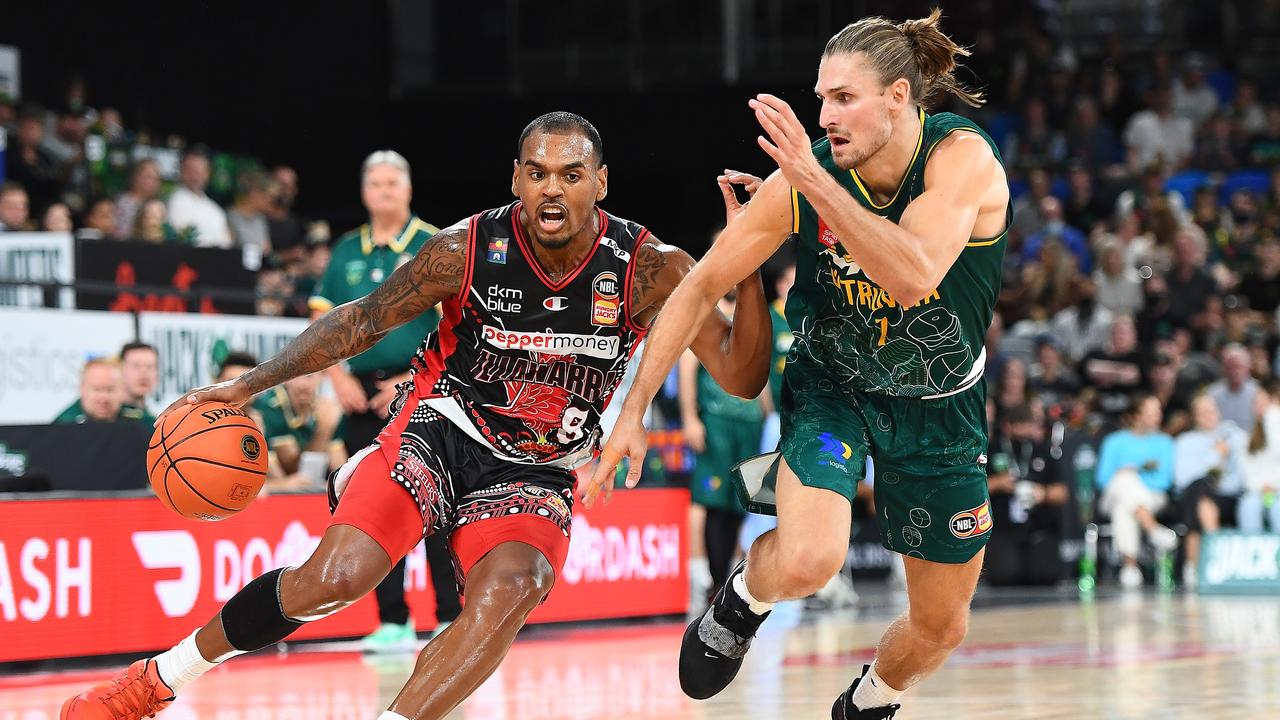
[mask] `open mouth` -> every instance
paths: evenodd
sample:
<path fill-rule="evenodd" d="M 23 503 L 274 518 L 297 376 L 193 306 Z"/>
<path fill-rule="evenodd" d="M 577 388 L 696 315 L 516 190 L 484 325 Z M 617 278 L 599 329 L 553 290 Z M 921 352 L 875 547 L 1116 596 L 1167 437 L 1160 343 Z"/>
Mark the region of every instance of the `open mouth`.
<path fill-rule="evenodd" d="M 567 221 L 567 213 L 564 208 L 552 205 L 547 205 L 539 209 L 537 216 L 539 228 L 543 233 L 550 234 L 556 233 L 563 228 Z"/>
<path fill-rule="evenodd" d="M 842 148 L 848 145 L 850 141 L 847 139 L 839 136 L 829 135 L 828 138 L 830 143 L 833 148 Z"/>

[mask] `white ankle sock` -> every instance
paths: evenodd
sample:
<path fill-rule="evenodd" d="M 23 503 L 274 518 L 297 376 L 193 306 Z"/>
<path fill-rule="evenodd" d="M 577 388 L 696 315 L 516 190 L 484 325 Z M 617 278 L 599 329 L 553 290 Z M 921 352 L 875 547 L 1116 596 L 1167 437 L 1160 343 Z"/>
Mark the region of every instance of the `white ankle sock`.
<path fill-rule="evenodd" d="M 410 720 L 404 716 L 389 710 L 382 713 L 376 720 Z"/>
<path fill-rule="evenodd" d="M 175 693 L 213 668 L 222 661 L 239 654 L 244 654 L 240 651 L 235 651 L 212 661 L 206 660 L 201 654 L 196 643 L 196 631 L 169 650 L 156 656 L 154 660 L 161 678 Z"/>
<path fill-rule="evenodd" d="M 774 607 L 774 603 L 764 602 L 756 600 L 749 592 L 746 586 L 745 579 L 745 571 L 734 576 L 732 583 L 732 588 L 737 595 L 747 602 L 749 610 L 756 615 L 762 615 L 768 612 Z"/>
<path fill-rule="evenodd" d="M 861 678 L 851 700 L 858 710 L 862 710 L 890 705 L 898 700 L 904 692 L 889 686 L 878 674 L 873 663 L 867 673 Z"/>

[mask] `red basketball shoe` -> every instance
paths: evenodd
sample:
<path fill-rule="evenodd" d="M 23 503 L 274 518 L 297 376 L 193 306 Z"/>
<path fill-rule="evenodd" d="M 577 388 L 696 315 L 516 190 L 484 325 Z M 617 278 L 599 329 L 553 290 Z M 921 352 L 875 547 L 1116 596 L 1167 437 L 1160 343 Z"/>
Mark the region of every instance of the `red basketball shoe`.
<path fill-rule="evenodd" d="M 153 659 L 138 660 L 118 676 L 67 700 L 61 708 L 60 720 L 139 720 L 152 717 L 165 708 L 175 699 L 175 694 L 162 680 Z"/>

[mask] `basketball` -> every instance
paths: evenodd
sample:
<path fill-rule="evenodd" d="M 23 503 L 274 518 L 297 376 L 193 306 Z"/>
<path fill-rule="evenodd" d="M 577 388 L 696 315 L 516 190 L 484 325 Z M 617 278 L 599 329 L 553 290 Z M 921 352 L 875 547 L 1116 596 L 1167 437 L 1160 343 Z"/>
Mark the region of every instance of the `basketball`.
<path fill-rule="evenodd" d="M 219 521 L 238 513 L 252 502 L 263 486 L 268 462 L 263 436 L 257 425 L 241 410 L 220 401 L 182 406 L 163 418 L 151 437 L 147 454 L 148 475 L 152 488 L 163 503 L 179 515 L 196 520 Z"/>

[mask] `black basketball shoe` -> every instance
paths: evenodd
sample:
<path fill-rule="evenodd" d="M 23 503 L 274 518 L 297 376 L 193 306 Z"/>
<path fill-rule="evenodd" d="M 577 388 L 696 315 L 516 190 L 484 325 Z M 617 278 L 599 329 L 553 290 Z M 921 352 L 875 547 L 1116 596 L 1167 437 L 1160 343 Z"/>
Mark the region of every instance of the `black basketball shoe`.
<path fill-rule="evenodd" d="M 852 685 L 836 699 L 832 707 L 831 720 L 889 720 L 893 718 L 897 710 L 901 707 L 898 703 L 861 710 L 854 705 L 852 698 L 858 685 L 866 677 L 871 665 L 864 665 L 862 675 L 853 681 Z"/>
<path fill-rule="evenodd" d="M 747 602 L 732 590 L 733 579 L 745 570 L 745 559 L 733 571 L 704 614 L 689 625 L 684 635 L 679 660 L 679 677 L 682 691 L 693 699 L 708 699 L 723 690 L 736 676 L 757 629 L 769 613 L 758 615 L 750 611 Z"/>

